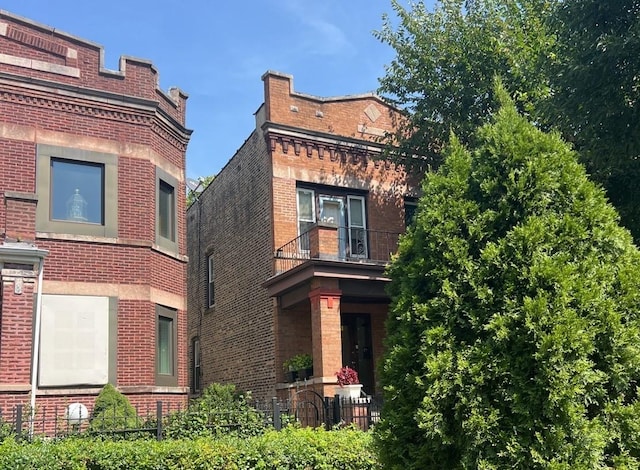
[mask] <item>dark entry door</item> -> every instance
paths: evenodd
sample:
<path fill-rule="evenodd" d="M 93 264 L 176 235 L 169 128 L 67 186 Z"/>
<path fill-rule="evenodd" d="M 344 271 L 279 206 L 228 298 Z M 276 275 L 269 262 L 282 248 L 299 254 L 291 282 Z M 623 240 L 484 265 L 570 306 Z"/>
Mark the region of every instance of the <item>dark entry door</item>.
<path fill-rule="evenodd" d="M 351 367 L 357 371 L 365 393 L 370 394 L 374 394 L 374 372 L 373 355 L 371 345 L 371 319 L 369 314 L 342 314 L 341 322 L 342 338 L 342 353 L 343 365 Z"/>

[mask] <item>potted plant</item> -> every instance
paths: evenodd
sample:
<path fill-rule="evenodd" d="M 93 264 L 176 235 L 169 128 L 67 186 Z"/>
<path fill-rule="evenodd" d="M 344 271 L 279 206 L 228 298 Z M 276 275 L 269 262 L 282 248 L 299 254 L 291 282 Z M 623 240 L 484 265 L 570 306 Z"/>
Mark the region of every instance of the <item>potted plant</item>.
<path fill-rule="evenodd" d="M 288 359 L 283 362 L 283 367 L 285 374 L 285 380 L 290 383 L 297 381 L 297 368 L 294 362 L 295 355 L 294 357 Z"/>
<path fill-rule="evenodd" d="M 353 369 L 347 366 L 343 366 L 336 374 L 337 380 L 339 386 L 336 390 L 336 394 L 340 396 L 343 399 L 355 399 L 360 397 L 362 385 L 359 381 L 358 373 Z"/>
<path fill-rule="evenodd" d="M 297 368 L 298 380 L 305 380 L 309 378 L 313 375 L 313 359 L 311 354 L 300 354 L 294 357 L 295 363 Z"/>

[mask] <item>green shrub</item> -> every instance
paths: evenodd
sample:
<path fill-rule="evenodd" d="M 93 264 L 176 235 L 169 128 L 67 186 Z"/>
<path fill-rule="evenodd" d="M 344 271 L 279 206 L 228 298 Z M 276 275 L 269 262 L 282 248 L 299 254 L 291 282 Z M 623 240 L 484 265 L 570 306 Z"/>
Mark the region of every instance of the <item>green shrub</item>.
<path fill-rule="evenodd" d="M 493 123 L 480 129 L 477 148 L 469 152 L 453 139 L 443 168 L 426 178 L 415 224 L 400 243 L 399 252 L 390 269 L 392 304 L 387 323 L 388 334 L 381 376 L 385 397 L 381 423 L 375 427 L 382 463 L 389 469 L 527 468 L 582 469 L 609 468 L 638 468 L 640 461 L 640 253 L 600 189 L 590 182 L 569 146 L 555 135 L 542 133 L 520 116 L 510 102 L 498 112 Z"/>
<path fill-rule="evenodd" d="M 96 399 L 90 422 L 90 431 L 108 431 L 128 429 L 135 429 L 141 425 L 135 409 L 126 397 L 110 384 L 106 384 L 103 388 Z"/>
<path fill-rule="evenodd" d="M 230 433 L 244 436 L 260 434 L 265 428 L 264 415 L 248 404 L 251 398 L 250 393 L 244 393 L 237 392 L 234 384 L 213 384 L 208 386 L 199 398 L 192 401 L 186 411 L 177 412 L 171 416 L 165 426 L 165 436 L 169 438 L 192 438 L 206 436 L 217 436 Z"/>
<path fill-rule="evenodd" d="M 141 470 L 171 469 L 178 470 L 251 470 L 255 469 L 342 470 L 368 470 L 379 469 L 372 447 L 371 435 L 354 429 L 331 431 L 287 428 L 281 432 L 267 431 L 263 435 L 250 437 L 228 436 L 217 438 L 201 438 L 193 440 L 137 441 L 105 441 L 97 439 L 68 439 L 60 441 L 21 443 L 8 439 L 0 443 L 0 468 L 15 470 L 128 470 L 132 469 Z"/>
<path fill-rule="evenodd" d="M 15 431 L 13 425 L 7 421 L 0 417 L 0 441 L 8 437 L 11 437 L 15 435 Z"/>

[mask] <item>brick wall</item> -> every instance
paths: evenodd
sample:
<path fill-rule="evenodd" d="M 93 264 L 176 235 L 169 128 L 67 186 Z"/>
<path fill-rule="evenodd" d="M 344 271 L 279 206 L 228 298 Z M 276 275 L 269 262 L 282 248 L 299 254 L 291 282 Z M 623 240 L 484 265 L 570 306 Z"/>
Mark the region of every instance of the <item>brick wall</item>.
<path fill-rule="evenodd" d="M 35 234 L 36 247 L 47 250 L 42 291 L 46 294 L 93 295 L 118 298 L 117 326 L 117 385 L 137 400 L 152 403 L 162 395 L 184 403 L 187 382 L 186 261 L 185 187 L 184 178 L 186 148 L 191 132 L 185 128 L 186 95 L 178 90 L 163 91 L 159 89 L 157 71 L 149 61 L 131 58 L 122 59 L 118 71 L 104 70 L 101 46 L 6 13 L 0 13 L 0 71 L 4 78 L 0 88 L 0 242 L 11 242 L 23 238 L 22 233 Z M 36 181 L 36 153 L 40 144 L 112 155 L 117 159 L 117 233 L 115 238 L 35 231 Z M 16 355 L 30 362 L 33 295 L 23 293 L 18 300 L 8 295 L 9 286 L 3 290 L 0 360 L 17 361 Z M 155 385 L 156 303 L 177 310 L 178 354 L 178 386 L 170 390 Z M 174 193 L 177 200 L 177 252 L 158 247 L 156 243 L 156 167 L 179 182 Z M 10 383 L 9 368 L 0 366 L 0 405 L 23 399 L 4 385 Z M 78 388 L 40 393 L 42 400 L 55 401 L 66 393 L 78 394 Z M 23 345 L 7 356 L 12 341 Z"/>
<path fill-rule="evenodd" d="M 190 272 L 189 279 L 189 337 L 201 336 L 201 357 L 203 372 L 203 383 L 220 382 L 234 382 L 242 390 L 252 390 L 256 396 L 272 396 L 275 381 L 274 362 L 274 325 L 272 301 L 260 285 L 272 274 L 272 229 L 270 205 L 270 171 L 268 154 L 264 138 L 255 131 L 210 185 L 188 211 Z M 215 261 L 215 306 L 206 308 L 207 258 L 212 253 Z"/>

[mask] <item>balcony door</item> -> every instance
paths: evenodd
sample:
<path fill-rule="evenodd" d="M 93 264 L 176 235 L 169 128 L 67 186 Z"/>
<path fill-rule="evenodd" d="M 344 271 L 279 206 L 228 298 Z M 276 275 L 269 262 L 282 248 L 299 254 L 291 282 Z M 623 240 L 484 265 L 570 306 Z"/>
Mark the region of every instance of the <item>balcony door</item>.
<path fill-rule="evenodd" d="M 347 246 L 347 233 L 346 224 L 345 203 L 344 198 L 332 196 L 319 195 L 319 220 L 324 223 L 331 224 L 335 224 L 338 228 L 338 259 L 343 260 L 346 258 Z"/>
<path fill-rule="evenodd" d="M 365 209 L 364 198 L 360 196 L 347 196 L 348 206 L 348 224 L 349 238 L 350 256 L 357 258 L 368 258 L 367 240 L 365 216 Z"/>

